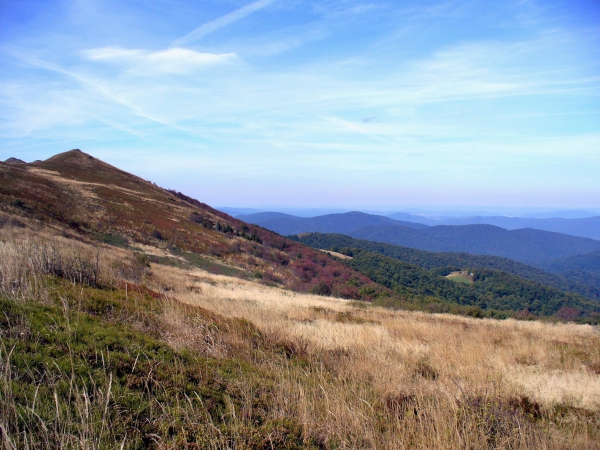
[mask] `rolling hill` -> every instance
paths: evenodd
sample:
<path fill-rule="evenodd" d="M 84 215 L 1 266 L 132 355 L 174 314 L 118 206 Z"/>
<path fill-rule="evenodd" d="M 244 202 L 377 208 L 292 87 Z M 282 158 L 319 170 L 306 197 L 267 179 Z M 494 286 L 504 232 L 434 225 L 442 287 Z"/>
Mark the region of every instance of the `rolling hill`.
<path fill-rule="evenodd" d="M 211 272 L 258 280 L 267 285 L 277 285 L 301 292 L 307 292 L 344 298 L 371 301 L 385 298 L 388 305 L 421 308 L 424 295 L 438 303 L 455 303 L 461 307 L 455 312 L 467 312 L 469 306 L 492 308 L 492 302 L 481 302 L 481 296 L 456 295 L 452 290 L 426 288 L 429 282 L 452 286 L 441 274 L 414 272 L 417 277 L 412 283 L 421 283 L 418 290 L 404 289 L 369 275 L 362 266 L 359 270 L 322 252 L 285 238 L 265 229 L 243 222 L 179 192 L 167 190 L 103 162 L 76 149 L 35 163 L 0 164 L 0 209 L 12 217 L 20 216 L 60 231 L 65 237 L 92 242 L 102 242 L 126 248 L 162 264 L 203 268 Z M 408 228 L 389 218 L 353 212 L 299 220 L 304 224 L 337 229 L 372 224 L 359 230 L 396 228 L 435 241 L 445 241 L 439 234 L 440 227 Z M 552 287 L 521 288 L 522 294 L 508 293 L 517 299 L 502 310 L 511 315 L 526 307 L 533 297 L 552 306 L 536 308 L 533 312 L 544 315 L 557 313 L 557 304 L 569 305 L 591 314 L 595 308 L 580 297 L 552 291 Z M 290 217 L 280 216 L 268 219 L 289 221 Z"/>
<path fill-rule="evenodd" d="M 495 255 L 527 263 L 576 255 L 600 249 L 600 241 L 557 233 L 530 229 L 507 230 L 491 225 L 434 226 L 417 230 L 398 225 L 384 225 L 382 226 L 370 226 L 347 233 L 351 236 L 357 238 L 431 251 L 446 252 L 465 252 L 474 254 Z"/>
<path fill-rule="evenodd" d="M 244 220 L 283 235 L 294 235 L 313 232 L 343 234 L 362 239 L 378 242 L 383 242 L 432 252 L 465 252 L 475 254 L 499 256 L 531 264 L 538 261 L 562 258 L 600 249 L 600 240 L 574 236 L 566 234 L 529 228 L 508 230 L 495 225 L 481 224 L 457 225 L 439 225 L 431 226 L 420 223 L 395 220 L 388 217 L 357 212 L 324 215 L 310 218 L 304 218 L 276 212 L 267 212 L 240 216 Z M 555 219 L 568 224 L 570 220 L 587 222 L 589 230 L 595 230 L 597 217 L 585 219 Z M 523 219 L 527 221 L 545 220 L 547 219 Z"/>

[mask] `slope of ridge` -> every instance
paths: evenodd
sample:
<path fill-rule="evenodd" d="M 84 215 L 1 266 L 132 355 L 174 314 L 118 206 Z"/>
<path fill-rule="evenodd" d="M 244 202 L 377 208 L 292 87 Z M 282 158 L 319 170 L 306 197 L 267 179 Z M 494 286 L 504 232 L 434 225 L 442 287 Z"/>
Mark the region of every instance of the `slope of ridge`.
<path fill-rule="evenodd" d="M 298 237 L 299 242 L 312 247 L 330 250 L 347 254 L 350 249 L 358 249 L 391 257 L 419 266 L 428 270 L 447 268 L 454 270 L 481 269 L 490 269 L 504 272 L 566 292 L 573 292 L 595 300 L 600 300 L 600 287 L 594 283 L 588 284 L 563 277 L 556 273 L 550 273 L 538 268 L 505 258 L 491 255 L 474 255 L 466 253 L 452 252 L 431 252 L 405 247 L 359 239 L 344 235 L 332 234 L 310 233 Z"/>
<path fill-rule="evenodd" d="M 537 262 L 536 266 L 542 269 L 561 276 L 575 282 L 582 283 L 600 289 L 600 250 L 588 253 L 552 260 Z"/>
<path fill-rule="evenodd" d="M 585 270 L 600 275 L 600 251 L 595 251 L 587 253 L 546 261 L 542 261 L 537 264 L 537 266 L 554 273 L 560 273 L 572 270 Z"/>
<path fill-rule="evenodd" d="M 278 213 L 259 213 L 255 215 L 244 216 L 244 219 L 250 222 L 283 235 L 289 235 L 307 232 L 339 233 L 346 234 L 354 230 L 369 226 L 390 225 L 400 225 L 417 229 L 426 228 L 426 225 L 415 223 L 398 221 L 385 216 L 362 213 L 354 210 L 353 212 L 330 214 L 308 218 L 294 216 Z"/>
<path fill-rule="evenodd" d="M 271 232 L 233 218 L 181 193 L 166 190 L 77 150 L 72 150 L 35 163 L 20 165 L 0 164 L 0 209 L 12 214 L 20 215 L 61 229 L 75 237 L 100 240 L 136 248 L 147 245 L 158 248 L 177 259 L 185 257 L 196 264 L 221 267 L 225 271 L 236 271 L 244 276 L 262 279 L 266 283 L 278 283 L 300 291 L 313 291 L 342 297 L 368 300 L 387 291 L 364 276 L 350 269 L 320 252 L 290 241 Z M 368 294 L 363 294 L 363 286 L 372 286 Z"/>
<path fill-rule="evenodd" d="M 506 230 L 502 228 L 490 225 L 472 225 L 452 226 L 440 225 L 416 230 L 396 225 L 386 225 L 382 226 L 370 226 L 347 233 L 353 237 L 378 242 L 382 242 L 429 251 L 448 252 L 465 252 L 474 254 L 495 255 L 531 264 L 536 261 L 552 259 L 585 253 L 595 250 L 600 250 L 600 241 L 552 232 L 530 229 Z"/>

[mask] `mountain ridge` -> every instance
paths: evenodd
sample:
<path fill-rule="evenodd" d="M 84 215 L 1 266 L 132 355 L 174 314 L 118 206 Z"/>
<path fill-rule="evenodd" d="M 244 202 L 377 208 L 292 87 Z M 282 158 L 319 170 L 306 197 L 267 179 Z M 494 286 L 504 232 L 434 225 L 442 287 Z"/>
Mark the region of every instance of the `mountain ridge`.
<path fill-rule="evenodd" d="M 500 256 L 526 263 L 537 261 L 552 259 L 584 253 L 600 248 L 600 241 L 552 232 L 530 229 L 506 230 L 495 225 L 464 225 L 460 226 L 440 225 L 413 231 L 400 226 L 368 227 L 348 233 L 353 237 L 379 242 L 383 242 L 430 251 L 446 251 L 465 252 L 475 254 L 486 254 Z"/>
<path fill-rule="evenodd" d="M 269 213 L 260 213 L 243 216 L 243 219 L 260 226 L 274 231 L 282 235 L 291 235 L 306 232 L 335 232 L 347 234 L 349 232 L 370 225 L 402 225 L 411 228 L 420 229 L 428 226 L 416 223 L 397 221 L 385 216 L 369 214 L 357 211 L 350 211 L 352 212 L 330 214 L 308 218 L 306 218 L 275 212 Z"/>

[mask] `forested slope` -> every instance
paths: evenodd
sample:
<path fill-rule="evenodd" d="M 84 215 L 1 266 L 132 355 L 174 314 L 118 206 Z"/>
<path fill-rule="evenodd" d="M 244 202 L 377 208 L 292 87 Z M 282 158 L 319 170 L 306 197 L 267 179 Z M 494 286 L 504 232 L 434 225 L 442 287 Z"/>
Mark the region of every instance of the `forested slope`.
<path fill-rule="evenodd" d="M 595 300 L 600 300 L 600 284 L 596 284 L 593 277 L 578 279 L 568 279 L 558 274 L 550 273 L 538 268 L 505 258 L 489 255 L 474 255 L 462 252 L 429 252 L 406 247 L 354 238 L 345 235 L 333 234 L 312 233 L 303 235 L 297 238 L 301 242 L 312 247 L 346 253 L 348 249 L 359 249 L 380 254 L 398 259 L 428 269 L 449 268 L 454 270 L 479 268 L 501 271 L 563 291 L 576 293 Z"/>
<path fill-rule="evenodd" d="M 487 312 L 494 317 L 501 316 L 499 312 L 515 315 L 524 311 L 540 316 L 562 315 L 568 311 L 573 314 L 588 316 L 596 320 L 600 312 L 600 302 L 585 298 L 579 295 L 567 293 L 501 271 L 486 269 L 472 269 L 472 284 L 458 283 L 444 277 L 448 271 L 428 271 L 416 265 L 379 254 L 360 250 L 350 250 L 346 252 L 353 258 L 343 260 L 344 264 L 364 274 L 374 281 L 405 295 L 414 296 L 425 302 L 435 302 L 435 299 L 443 299 L 451 304 L 475 307 Z"/>

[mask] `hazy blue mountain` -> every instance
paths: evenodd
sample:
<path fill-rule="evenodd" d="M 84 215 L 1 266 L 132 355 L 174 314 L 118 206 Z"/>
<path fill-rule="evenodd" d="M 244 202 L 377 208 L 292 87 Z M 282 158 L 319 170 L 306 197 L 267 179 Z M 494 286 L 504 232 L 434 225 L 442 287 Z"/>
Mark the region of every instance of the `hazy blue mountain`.
<path fill-rule="evenodd" d="M 240 215 L 247 215 L 255 213 L 257 213 L 265 211 L 266 210 L 253 208 L 235 207 L 218 207 L 215 209 L 217 209 L 228 214 L 233 217 L 236 217 Z"/>
<path fill-rule="evenodd" d="M 431 226 L 438 225 L 441 223 L 441 220 L 429 218 L 424 216 L 418 215 L 402 212 L 395 212 L 386 216 L 399 221 L 419 223 Z"/>
<path fill-rule="evenodd" d="M 464 217 L 444 220 L 439 224 L 448 225 L 487 224 L 501 227 L 510 230 L 526 228 L 557 232 L 570 235 L 595 239 L 600 239 L 600 216 L 573 219 L 559 218 L 551 218 L 543 219 L 496 216 L 478 216 L 476 217 Z"/>
<path fill-rule="evenodd" d="M 599 215 L 598 212 L 589 211 L 585 210 L 558 210 L 546 212 L 525 214 L 519 217 L 526 218 L 533 218 L 544 219 L 555 218 L 576 219 L 587 218 L 597 216 Z"/>
<path fill-rule="evenodd" d="M 310 232 L 337 233 L 347 234 L 354 230 L 369 226 L 390 225 L 401 225 L 406 227 L 419 229 L 428 227 L 426 225 L 415 223 L 397 221 L 388 217 L 384 216 L 368 214 L 360 212 L 347 212 L 349 213 L 331 214 L 309 218 L 286 215 L 281 213 L 267 213 L 263 216 L 259 215 L 253 215 L 249 218 L 246 216 L 243 220 L 263 227 L 276 232 L 282 235 L 289 235 Z M 261 217 L 265 217 L 265 220 L 254 220 Z"/>
<path fill-rule="evenodd" d="M 244 221 L 248 223 L 256 224 L 260 224 L 262 222 L 273 219 L 285 218 L 294 220 L 303 218 L 296 216 L 279 212 L 260 212 L 244 215 L 239 215 L 235 217 L 240 220 Z"/>
<path fill-rule="evenodd" d="M 425 233 L 421 230 L 412 228 L 397 224 L 391 224 L 382 226 L 369 226 L 347 233 L 352 237 L 377 242 L 381 242 L 428 251 L 438 251 L 443 252 L 458 251 L 452 242 L 447 242 L 434 236 Z"/>
<path fill-rule="evenodd" d="M 528 228 L 555 232 L 594 239 L 600 239 L 600 215 L 587 211 L 557 211 L 553 212 L 532 214 L 526 217 L 516 217 L 483 215 L 461 216 L 445 216 L 433 217 L 411 214 L 404 212 L 397 212 L 387 216 L 397 220 L 426 224 L 430 226 L 441 225 L 461 225 L 484 224 L 493 225 L 510 230 Z"/>
<path fill-rule="evenodd" d="M 540 230 L 528 229 L 507 230 L 496 226 L 488 225 L 439 226 L 429 227 L 418 230 L 399 225 L 385 225 L 383 226 L 370 226 L 347 233 L 353 237 L 398 245 L 430 251 L 440 251 L 444 252 L 453 251 L 500 256 L 527 263 L 560 258 L 600 250 L 600 241 Z"/>

